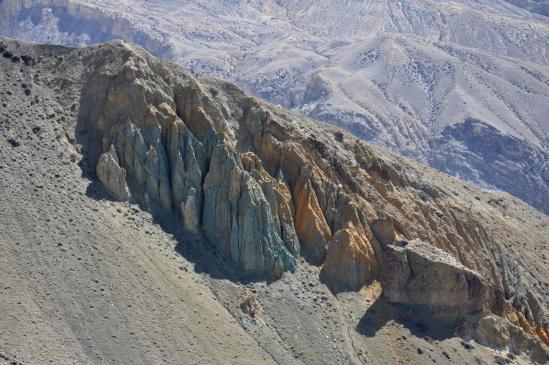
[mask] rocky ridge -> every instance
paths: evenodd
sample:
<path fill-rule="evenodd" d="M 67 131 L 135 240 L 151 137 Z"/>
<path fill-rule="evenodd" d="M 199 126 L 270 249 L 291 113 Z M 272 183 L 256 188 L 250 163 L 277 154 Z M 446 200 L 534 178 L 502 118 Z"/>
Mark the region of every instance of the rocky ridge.
<path fill-rule="evenodd" d="M 426 311 L 447 321 L 462 335 L 469 333 L 480 342 L 493 346 L 509 345 L 528 353 L 534 362 L 547 360 L 547 259 L 521 249 L 522 242 L 547 252 L 547 217 L 535 213 L 525 222 L 515 209 L 530 209 L 502 194 L 480 192 L 452 178 L 385 151 L 375 149 L 338 129 L 322 125 L 250 97 L 228 82 L 198 76 L 178 66 L 159 61 L 141 49 L 125 43 L 112 43 L 83 49 L 27 45 L 3 39 L 2 47 L 12 58 L 4 58 L 2 68 L 40 68 L 43 77 L 51 76 L 50 89 L 73 100 L 72 107 L 78 116 L 75 125 L 64 125 L 81 159 L 80 165 L 85 175 L 93 181 L 99 180 L 114 199 L 136 202 L 154 215 L 174 217 L 189 235 L 210 243 L 221 255 L 249 277 L 279 279 L 285 271 L 296 270 L 300 256 L 321 269 L 320 277 L 335 292 L 357 291 L 379 280 L 386 301 Z M 434 277 L 443 281 L 433 284 Z"/>

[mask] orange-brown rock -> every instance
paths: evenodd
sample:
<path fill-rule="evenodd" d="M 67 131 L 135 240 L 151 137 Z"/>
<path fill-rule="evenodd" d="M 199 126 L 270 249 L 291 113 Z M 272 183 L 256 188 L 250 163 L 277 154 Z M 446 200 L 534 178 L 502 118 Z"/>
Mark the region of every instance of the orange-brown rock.
<path fill-rule="evenodd" d="M 332 242 L 328 250 L 327 255 L 321 273 L 322 277 L 332 290 L 336 292 L 349 289 L 354 290 L 358 290 L 374 278 L 378 269 L 378 263 L 373 249 L 368 239 L 363 235 L 359 234 L 353 226 L 339 230 L 334 234 Z"/>
<path fill-rule="evenodd" d="M 311 185 L 310 179 L 302 178 L 298 182 L 294 188 L 294 192 L 296 212 L 296 231 L 303 247 L 305 256 L 316 264 L 320 265 L 324 260 L 330 243 L 331 233 L 324 216 L 321 210 L 315 193 Z"/>
<path fill-rule="evenodd" d="M 547 327 L 547 324 L 543 325 L 538 325 L 535 330 L 535 332 L 544 343 L 548 346 L 549 346 L 549 331 Z"/>

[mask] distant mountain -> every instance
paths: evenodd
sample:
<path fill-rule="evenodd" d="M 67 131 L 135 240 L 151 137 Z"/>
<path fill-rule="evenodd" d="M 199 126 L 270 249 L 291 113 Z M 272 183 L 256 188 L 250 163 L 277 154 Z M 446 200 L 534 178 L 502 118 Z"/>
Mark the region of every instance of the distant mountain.
<path fill-rule="evenodd" d="M 11 37 L 42 42 L 82 45 L 120 38 L 140 44 L 160 57 L 180 63 L 198 72 L 231 80 L 260 97 L 315 118 L 344 127 L 359 137 L 387 147 L 481 186 L 506 190 L 545 212 L 549 212 L 549 36 L 548 1 L 494 0 L 467 1 L 391 0 L 367 1 L 335 0 L 224 1 L 184 0 L 115 1 L 93 0 L 38 1 L 4 0 L 0 2 L 0 33 Z"/>

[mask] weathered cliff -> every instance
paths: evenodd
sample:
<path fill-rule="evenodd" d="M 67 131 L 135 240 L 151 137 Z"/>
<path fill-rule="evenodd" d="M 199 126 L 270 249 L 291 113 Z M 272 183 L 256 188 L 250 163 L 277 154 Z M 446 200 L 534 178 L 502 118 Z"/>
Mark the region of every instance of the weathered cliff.
<path fill-rule="evenodd" d="M 424 308 L 464 329 L 472 316 L 482 313 L 486 319 L 496 317 L 517 334 L 502 341 L 507 344 L 526 341 L 528 349 L 535 349 L 536 360 L 547 359 L 547 273 L 546 257 L 521 249 L 523 243 L 547 255 L 547 217 L 533 212 L 525 222 L 518 210 L 535 212 L 505 195 L 477 191 L 460 181 L 384 151 L 373 148 L 338 129 L 320 125 L 252 98 L 231 84 L 211 78 L 200 77 L 175 65 L 161 62 L 139 48 L 121 42 L 81 49 L 32 47 L 5 40 L 1 46 L 12 55 L 31 57 L 28 66 L 15 59 L 9 67 L 40 67 L 46 85 L 72 99 L 78 124 L 66 123 L 67 134 L 74 133 L 74 143 L 81 151 L 83 172 L 93 180 L 99 179 L 114 199 L 135 201 L 154 214 L 175 216 L 188 234 L 210 243 L 224 258 L 251 277 L 277 278 L 296 267 L 300 254 L 312 264 L 322 266 L 321 277 L 334 292 L 358 290 L 376 280 L 380 281 L 385 297 L 391 302 Z M 477 336 L 494 344 L 494 336 Z M 482 322 L 490 329 L 490 320 Z"/>

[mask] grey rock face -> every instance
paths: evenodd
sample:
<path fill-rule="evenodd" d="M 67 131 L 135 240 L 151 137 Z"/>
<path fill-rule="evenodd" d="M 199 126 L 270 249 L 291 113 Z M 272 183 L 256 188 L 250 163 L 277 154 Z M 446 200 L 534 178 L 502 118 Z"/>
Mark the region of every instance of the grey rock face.
<path fill-rule="evenodd" d="M 196 190 L 192 187 L 186 200 L 186 201 L 181 203 L 181 216 L 182 214 L 184 228 L 188 231 L 196 233 L 199 227 L 199 212 L 197 204 Z"/>
<path fill-rule="evenodd" d="M 112 145 L 110 150 L 102 154 L 97 164 L 96 171 L 97 175 L 106 188 L 111 192 L 116 199 L 123 201 L 130 199 L 130 194 L 126 180 L 126 170 L 119 166 L 118 158 L 113 146 Z"/>
<path fill-rule="evenodd" d="M 209 171 L 204 182 L 204 207 L 202 215 L 203 227 L 209 237 L 218 247 L 235 261 L 241 263 L 244 270 L 254 273 L 262 273 L 277 270 L 281 260 L 283 270 L 293 269 L 294 265 L 292 256 L 286 248 L 280 236 L 280 230 L 275 221 L 271 205 L 265 196 L 259 184 L 242 166 L 240 161 L 232 155 L 224 145 L 219 145 L 212 154 Z"/>
<path fill-rule="evenodd" d="M 278 235 L 283 241 L 285 246 L 290 253 L 294 255 L 299 254 L 300 250 L 299 240 L 295 229 L 292 208 L 292 199 L 284 178 L 280 176 L 277 180 L 270 176 L 265 170 L 258 156 L 253 153 L 243 153 L 241 158 L 244 168 L 260 185 L 264 195 L 270 206 L 273 225 Z"/>

